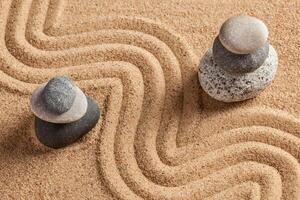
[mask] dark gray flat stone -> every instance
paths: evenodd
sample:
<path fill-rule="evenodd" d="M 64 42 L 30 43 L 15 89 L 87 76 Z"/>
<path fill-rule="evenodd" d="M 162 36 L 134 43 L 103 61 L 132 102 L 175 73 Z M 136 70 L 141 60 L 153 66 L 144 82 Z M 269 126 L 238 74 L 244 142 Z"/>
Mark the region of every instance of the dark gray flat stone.
<path fill-rule="evenodd" d="M 97 123 L 100 117 L 100 110 L 96 102 L 89 97 L 87 97 L 88 105 L 86 114 L 78 120 L 74 122 L 64 124 L 60 124 L 52 123 L 42 120 L 35 116 L 35 127 L 36 135 L 39 141 L 43 144 L 49 147 L 54 148 L 59 148 L 64 147 L 73 143 L 91 130 Z"/>
<path fill-rule="evenodd" d="M 263 65 L 264 62 L 268 56 L 269 52 L 269 44 L 267 41 L 263 47 L 249 54 L 236 54 L 229 51 L 223 46 L 219 39 L 219 37 L 218 37 L 214 40 L 213 49 L 213 56 L 215 63 L 226 71 L 233 74 L 240 73 L 247 73 L 252 72 L 259 68 L 259 67 Z"/>
<path fill-rule="evenodd" d="M 68 77 L 62 76 L 57 76 L 50 80 L 45 87 L 42 96 L 45 106 L 52 112 L 56 114 L 61 114 L 69 110 L 71 107 L 75 99 L 76 93 L 74 86 L 72 82 Z"/>

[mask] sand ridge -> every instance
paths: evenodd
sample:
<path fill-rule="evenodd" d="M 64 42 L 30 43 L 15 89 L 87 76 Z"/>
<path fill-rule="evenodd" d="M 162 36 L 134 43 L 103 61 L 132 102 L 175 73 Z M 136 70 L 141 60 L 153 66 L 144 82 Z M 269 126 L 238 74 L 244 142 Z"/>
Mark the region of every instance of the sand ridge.
<path fill-rule="evenodd" d="M 113 197 L 121 199 L 223 199 L 227 197 L 231 199 L 298 199 L 300 188 L 299 146 L 300 120 L 286 112 L 263 107 L 259 107 L 233 112 L 234 118 L 223 118 L 223 126 L 221 132 L 186 146 L 177 146 L 177 134 L 193 117 L 193 111 L 200 109 L 201 93 L 196 76 L 198 60 L 192 48 L 177 34 L 159 23 L 144 18 L 114 17 L 84 24 L 76 24 L 72 26 L 56 26 L 65 0 L 46 1 L 42 0 L 17 1 L 1 2 L 1 9 L 9 12 L 1 13 L 3 19 L 0 34 L 3 39 L 1 45 L 5 49 L 1 50 L 1 86 L 11 91 L 27 95 L 40 83 L 57 74 L 67 74 L 77 81 L 84 90 L 109 91 L 105 114 L 101 124 L 95 130 L 100 138 L 96 144 L 97 166 L 101 181 Z M 216 127 L 220 125 L 213 120 L 207 126 Z"/>

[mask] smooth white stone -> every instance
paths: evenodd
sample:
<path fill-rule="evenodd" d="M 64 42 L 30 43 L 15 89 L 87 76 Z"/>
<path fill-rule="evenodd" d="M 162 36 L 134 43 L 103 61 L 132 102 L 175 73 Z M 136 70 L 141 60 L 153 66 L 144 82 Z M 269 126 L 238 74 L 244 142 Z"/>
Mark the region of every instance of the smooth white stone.
<path fill-rule="evenodd" d="M 222 43 L 225 48 L 233 53 L 240 54 L 248 54 L 260 48 L 267 42 L 268 36 L 268 29 L 266 25 L 260 20 L 254 17 L 246 16 L 236 16 L 232 17 L 225 21 L 221 27 L 219 35 L 220 42 Z"/>

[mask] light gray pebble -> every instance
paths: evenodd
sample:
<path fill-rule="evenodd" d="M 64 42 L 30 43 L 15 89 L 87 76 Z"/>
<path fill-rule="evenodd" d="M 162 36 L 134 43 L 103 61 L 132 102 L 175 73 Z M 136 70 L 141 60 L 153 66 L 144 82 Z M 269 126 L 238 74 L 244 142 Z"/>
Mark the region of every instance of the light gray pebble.
<path fill-rule="evenodd" d="M 277 68 L 278 59 L 277 58 L 277 54 L 274 48 L 270 44 L 269 49 L 269 53 L 267 58 L 262 66 L 253 72 L 244 74 L 230 74 L 220 67 L 217 66 L 213 59 L 212 50 L 213 49 L 209 49 L 202 59 L 199 66 L 198 75 L 200 83 L 204 91 L 208 94 L 213 98 L 220 101 L 227 102 L 232 102 L 241 101 L 252 98 L 256 96 L 261 92 L 269 85 L 270 85 L 275 76 Z"/>
<path fill-rule="evenodd" d="M 226 49 L 234 53 L 239 54 L 248 54 L 260 48 L 267 42 L 268 36 L 268 30 L 265 24 L 260 20 L 254 17 L 248 16 L 234 16 L 225 21 L 221 27 L 219 35 L 221 42 Z"/>

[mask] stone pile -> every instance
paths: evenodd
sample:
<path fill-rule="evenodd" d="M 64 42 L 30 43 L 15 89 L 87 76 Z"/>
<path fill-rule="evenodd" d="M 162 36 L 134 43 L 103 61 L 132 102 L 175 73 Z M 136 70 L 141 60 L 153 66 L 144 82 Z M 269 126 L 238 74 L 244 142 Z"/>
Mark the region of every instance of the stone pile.
<path fill-rule="evenodd" d="M 74 142 L 92 129 L 97 123 L 100 117 L 100 111 L 96 102 L 89 97 L 86 96 L 68 77 L 62 76 L 57 76 L 50 80 L 49 82 L 42 85 L 33 92 L 30 103 L 31 109 L 35 116 L 35 129 L 37 137 L 42 144 L 52 148 L 58 148 L 66 146 Z"/>
<path fill-rule="evenodd" d="M 200 83 L 204 91 L 212 97 L 217 100 L 225 102 L 232 102 L 241 101 L 255 97 L 269 85 L 275 77 L 277 66 L 277 54 L 274 48 L 268 43 L 268 30 L 265 24 L 260 20 L 256 18 L 248 16 L 236 16 L 230 18 L 222 25 L 218 36 L 215 38 L 212 49 L 209 49 L 200 62 L 198 73 Z"/>

